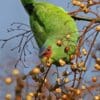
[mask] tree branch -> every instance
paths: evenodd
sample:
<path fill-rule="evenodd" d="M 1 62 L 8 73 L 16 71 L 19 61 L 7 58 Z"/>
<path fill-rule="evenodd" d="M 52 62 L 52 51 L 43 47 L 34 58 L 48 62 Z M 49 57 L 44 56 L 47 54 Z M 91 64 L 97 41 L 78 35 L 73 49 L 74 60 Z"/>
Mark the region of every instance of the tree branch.
<path fill-rule="evenodd" d="M 89 21 L 93 21 L 94 19 L 95 23 L 100 23 L 100 18 L 92 18 L 79 16 L 71 15 L 73 19 L 74 18 L 76 20 Z"/>

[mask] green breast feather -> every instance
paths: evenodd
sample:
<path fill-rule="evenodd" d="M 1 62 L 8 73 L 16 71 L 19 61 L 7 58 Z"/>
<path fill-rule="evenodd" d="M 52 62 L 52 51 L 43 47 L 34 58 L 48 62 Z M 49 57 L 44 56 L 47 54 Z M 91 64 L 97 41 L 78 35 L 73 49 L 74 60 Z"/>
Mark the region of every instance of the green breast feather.
<path fill-rule="evenodd" d="M 41 49 L 43 47 L 48 48 L 46 47 L 51 46 L 52 50 L 52 56 L 51 54 L 50 59 L 52 59 L 53 62 L 55 62 L 62 58 L 66 60 L 68 63 L 69 61 L 69 57 L 75 52 L 75 48 L 77 43 L 78 37 L 79 36 L 76 24 L 73 19 L 72 19 L 70 15 L 67 14 L 64 10 L 64 9 L 52 4 L 44 2 L 34 2 L 36 3 L 32 3 L 33 9 L 32 8 L 32 13 L 28 16 L 30 16 L 30 22 L 31 28 L 34 33 L 34 35 L 38 44 Z M 63 42 L 63 45 L 59 47 L 56 43 L 59 39 L 60 40 Z M 69 51 L 67 53 L 64 51 L 65 47 L 69 47 Z M 67 36 L 68 34 L 70 37 L 71 38 L 66 38 Z M 25 0 L 27 1 L 29 0 Z"/>

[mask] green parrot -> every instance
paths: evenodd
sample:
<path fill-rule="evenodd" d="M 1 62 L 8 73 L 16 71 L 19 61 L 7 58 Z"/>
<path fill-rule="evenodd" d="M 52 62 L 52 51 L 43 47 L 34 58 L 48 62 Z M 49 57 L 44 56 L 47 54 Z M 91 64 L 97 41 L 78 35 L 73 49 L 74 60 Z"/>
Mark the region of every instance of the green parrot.
<path fill-rule="evenodd" d="M 62 8 L 56 5 L 45 2 L 43 2 L 32 0 L 21 0 L 22 4 L 27 12 L 29 16 L 30 23 L 31 29 L 34 34 L 35 38 L 40 49 L 40 51 L 39 55 L 41 59 L 42 62 L 46 64 L 64 65 L 65 63 L 70 64 L 70 56 L 75 53 L 75 51 L 78 39 L 79 36 L 77 27 L 75 22 L 67 12 Z"/>

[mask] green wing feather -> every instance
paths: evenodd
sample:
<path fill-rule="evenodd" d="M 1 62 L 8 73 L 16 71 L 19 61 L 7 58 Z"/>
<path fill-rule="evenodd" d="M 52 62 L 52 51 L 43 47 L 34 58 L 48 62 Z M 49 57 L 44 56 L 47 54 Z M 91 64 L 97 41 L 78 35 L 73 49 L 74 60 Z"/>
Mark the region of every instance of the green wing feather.
<path fill-rule="evenodd" d="M 48 46 L 52 46 L 52 49 L 53 53 L 51 57 L 51 59 L 55 59 L 55 61 L 57 61 L 61 58 L 63 58 L 67 61 L 69 61 L 69 59 L 70 55 L 74 53 L 75 51 L 75 49 L 77 42 L 79 36 L 76 24 L 75 22 L 68 13 L 64 11 L 64 9 L 52 4 L 44 2 L 34 2 L 32 0 L 29 0 L 29 1 L 32 1 L 31 3 L 33 7 L 32 9 L 32 13 L 28 15 L 30 16 L 30 22 L 31 28 L 34 33 L 34 35 L 38 44 L 40 48 L 44 46 L 46 49 Z M 59 39 L 63 39 L 64 41 L 64 45 L 66 45 L 62 47 L 58 47 L 56 44 L 56 41 Z M 67 53 L 67 55 L 64 51 L 65 46 L 69 46 L 70 48 L 70 49 Z M 70 36 L 70 40 L 64 40 L 64 39 L 67 34 L 71 35 Z M 28 0 L 27 0 L 23 0 L 21 1 L 26 1 L 28 2 Z"/>

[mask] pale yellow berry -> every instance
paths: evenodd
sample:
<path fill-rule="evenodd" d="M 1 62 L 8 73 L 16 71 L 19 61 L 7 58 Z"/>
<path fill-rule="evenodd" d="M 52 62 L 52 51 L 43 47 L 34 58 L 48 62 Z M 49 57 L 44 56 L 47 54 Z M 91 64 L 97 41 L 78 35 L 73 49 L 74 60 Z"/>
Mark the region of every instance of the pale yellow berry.
<path fill-rule="evenodd" d="M 47 67 L 51 67 L 52 64 L 49 60 L 46 64 Z"/>
<path fill-rule="evenodd" d="M 20 73 L 18 69 L 14 69 L 13 71 L 12 69 L 12 74 L 16 76 L 17 75 L 21 74 Z"/>
<path fill-rule="evenodd" d="M 37 68 L 35 68 L 32 70 L 33 74 L 39 74 L 40 73 L 40 69 L 36 67 Z"/>
<path fill-rule="evenodd" d="M 72 0 L 72 4 L 75 5 L 76 5 L 77 1 L 76 0 Z"/>
<path fill-rule="evenodd" d="M 97 58 L 96 61 L 96 63 L 100 65 L 100 58 Z"/>
<path fill-rule="evenodd" d="M 33 100 L 32 96 L 28 95 L 26 96 L 26 100 Z"/>
<path fill-rule="evenodd" d="M 89 11 L 89 7 L 88 9 L 85 5 L 85 8 L 84 6 L 82 10 L 84 11 L 84 13 L 88 13 Z"/>
<path fill-rule="evenodd" d="M 87 50 L 84 48 L 83 47 L 82 52 L 85 52 Z"/>
<path fill-rule="evenodd" d="M 58 83 L 59 85 L 61 83 L 61 79 L 59 78 L 56 79 L 56 80 Z"/>
<path fill-rule="evenodd" d="M 92 2 L 94 1 L 90 0 L 87 2 L 91 5 L 94 3 Z"/>
<path fill-rule="evenodd" d="M 100 70 L 100 65 L 99 64 L 95 64 L 95 68 L 96 70 Z"/>
<path fill-rule="evenodd" d="M 64 82 L 66 83 L 69 82 L 69 78 L 64 78 Z"/>
<path fill-rule="evenodd" d="M 76 69 L 77 68 L 77 64 L 75 63 L 71 65 L 72 70 L 73 69 Z"/>
<path fill-rule="evenodd" d="M 62 59 L 60 59 L 59 62 L 60 65 L 63 66 L 67 63 Z"/>
<path fill-rule="evenodd" d="M 74 60 L 75 59 L 75 55 L 71 55 L 70 58 L 70 60 Z"/>
<path fill-rule="evenodd" d="M 87 52 L 82 53 L 85 55 L 87 55 Z"/>
<path fill-rule="evenodd" d="M 94 100 L 100 100 L 100 96 L 99 95 L 95 95 L 97 96 L 94 96 Z"/>
<path fill-rule="evenodd" d="M 80 6 L 81 2 L 79 1 L 77 1 L 76 4 L 76 6 Z"/>
<path fill-rule="evenodd" d="M 7 85 L 11 84 L 12 82 L 12 78 L 10 77 L 6 77 L 4 80 Z"/>
<path fill-rule="evenodd" d="M 33 92 L 29 92 L 28 95 L 33 97 L 34 95 L 34 93 Z"/>
<path fill-rule="evenodd" d="M 72 4 L 76 6 L 80 6 L 81 2 L 79 1 L 73 0 L 72 3 Z"/>
<path fill-rule="evenodd" d="M 57 40 L 56 44 L 59 46 L 61 46 L 63 44 L 61 40 Z"/>
<path fill-rule="evenodd" d="M 82 71 L 86 71 L 88 69 L 86 67 L 82 67 Z"/>
<path fill-rule="evenodd" d="M 77 95 L 80 95 L 81 94 L 81 90 L 79 89 L 77 89 L 76 92 Z"/>
<path fill-rule="evenodd" d="M 5 95 L 5 99 L 7 100 L 11 100 L 12 96 L 10 93 L 8 93 Z"/>
<path fill-rule="evenodd" d="M 41 96 L 43 94 L 39 92 L 38 95 L 39 96 Z"/>
<path fill-rule="evenodd" d="M 61 93 L 62 89 L 61 91 L 61 88 L 57 88 L 54 90 L 58 93 Z"/>
<path fill-rule="evenodd" d="M 83 85 L 80 87 L 84 90 L 87 88 L 85 87 L 87 86 Z"/>
<path fill-rule="evenodd" d="M 97 79 L 94 75 L 92 78 L 92 82 L 96 82 L 97 80 Z"/>
<path fill-rule="evenodd" d="M 80 5 L 81 8 L 84 8 L 86 5 L 82 3 Z"/>
<path fill-rule="evenodd" d="M 44 82 L 47 83 L 47 79 L 45 79 Z"/>
<path fill-rule="evenodd" d="M 84 62 L 82 61 L 78 63 L 78 67 L 84 67 Z"/>
<path fill-rule="evenodd" d="M 69 39 L 70 37 L 70 35 L 68 33 L 66 36 L 66 39 Z"/>
<path fill-rule="evenodd" d="M 62 97 L 63 100 L 67 100 L 68 98 L 66 94 L 63 94 Z"/>
<path fill-rule="evenodd" d="M 84 47 L 82 50 L 83 55 L 87 55 L 87 51 Z"/>
<path fill-rule="evenodd" d="M 99 33 L 100 29 L 100 25 L 99 25 L 97 26 L 96 27 L 96 31 L 98 31 Z"/>

